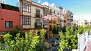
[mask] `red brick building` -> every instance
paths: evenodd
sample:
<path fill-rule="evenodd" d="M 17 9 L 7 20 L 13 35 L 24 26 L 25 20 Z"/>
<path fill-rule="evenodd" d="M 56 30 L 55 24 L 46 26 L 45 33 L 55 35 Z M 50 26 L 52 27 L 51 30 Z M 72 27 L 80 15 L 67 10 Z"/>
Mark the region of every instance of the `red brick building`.
<path fill-rule="evenodd" d="M 20 8 L 9 5 L 5 4 L 0 4 L 0 32 L 4 32 L 8 30 L 8 29 L 11 30 L 12 30 L 14 26 L 18 25 L 20 28 L 20 16 L 19 9 Z"/>

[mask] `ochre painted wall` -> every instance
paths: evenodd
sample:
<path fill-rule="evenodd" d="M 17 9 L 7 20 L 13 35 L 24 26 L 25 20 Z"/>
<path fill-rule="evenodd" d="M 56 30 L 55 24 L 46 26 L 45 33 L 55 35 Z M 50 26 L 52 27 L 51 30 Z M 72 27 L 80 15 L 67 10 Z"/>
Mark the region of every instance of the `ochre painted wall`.
<path fill-rule="evenodd" d="M 5 21 L 13 21 L 13 27 L 16 25 L 18 25 L 20 28 L 20 13 L 16 11 L 9 10 L 3 9 L 0 8 L 0 32 L 4 32 L 8 30 L 8 28 L 5 28 Z M 12 28 L 10 28 L 10 30 L 14 29 Z M 3 20 L 2 21 L 2 19 L 3 19 Z"/>

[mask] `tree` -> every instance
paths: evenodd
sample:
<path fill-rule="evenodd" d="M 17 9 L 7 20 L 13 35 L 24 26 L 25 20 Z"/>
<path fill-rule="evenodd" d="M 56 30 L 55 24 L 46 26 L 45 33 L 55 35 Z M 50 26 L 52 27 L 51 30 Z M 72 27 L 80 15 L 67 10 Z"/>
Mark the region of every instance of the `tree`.
<path fill-rule="evenodd" d="M 62 30 L 59 34 L 60 36 L 60 40 L 59 47 L 60 45 L 59 51 L 64 51 L 62 50 L 66 48 L 69 49 L 77 49 L 78 45 L 78 38 L 77 34 L 80 33 L 81 34 L 89 30 L 89 26 L 87 25 L 83 27 L 84 26 L 78 26 L 78 28 L 77 30 L 76 28 L 74 32 L 74 26 L 73 24 L 70 29 L 70 27 L 66 27 L 66 32 L 63 33 Z M 65 33 L 65 34 L 64 35 L 64 33 Z"/>
<path fill-rule="evenodd" d="M 26 32 L 25 35 L 25 39 L 24 37 L 20 38 L 20 33 L 16 34 L 16 37 L 14 39 L 16 40 L 12 40 L 12 35 L 8 33 L 4 35 L 4 37 L 5 45 L 6 45 L 3 50 L 1 49 L 0 50 L 1 51 L 45 51 L 44 46 L 42 43 L 44 42 L 44 40 L 44 36 L 46 32 L 43 28 L 40 32 L 40 36 L 39 37 L 37 33 L 39 32 L 37 30 L 36 33 L 33 33 L 36 35 L 32 36 L 33 31 L 31 29 L 30 32 Z M 43 38 L 43 39 L 40 40 L 40 37 Z M 1 43 L 0 42 L 0 47 L 1 47 Z"/>
<path fill-rule="evenodd" d="M 24 32 L 23 32 L 21 27 L 18 27 L 17 24 L 13 29 L 13 30 L 8 31 L 10 30 L 6 31 L 6 35 L 8 32 L 11 36 L 12 34 L 12 38 L 13 40 L 15 36 L 16 38 L 16 34 L 20 33 L 20 37 L 23 38 L 21 37 L 25 37 L 25 36 Z"/>

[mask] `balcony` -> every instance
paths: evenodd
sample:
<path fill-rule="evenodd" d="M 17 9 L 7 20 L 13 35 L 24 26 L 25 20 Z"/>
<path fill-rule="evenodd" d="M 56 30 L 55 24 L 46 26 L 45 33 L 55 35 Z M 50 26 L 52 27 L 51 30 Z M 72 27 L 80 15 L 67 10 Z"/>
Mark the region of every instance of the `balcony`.
<path fill-rule="evenodd" d="M 73 19 L 67 19 L 68 22 L 73 22 Z"/>
<path fill-rule="evenodd" d="M 42 14 L 40 14 L 36 13 L 35 16 L 37 18 L 42 18 Z"/>
<path fill-rule="evenodd" d="M 73 19 L 73 16 L 69 16 L 69 17 L 66 18 L 68 19 Z"/>
<path fill-rule="evenodd" d="M 48 25 L 48 21 L 43 20 L 43 25 Z"/>
<path fill-rule="evenodd" d="M 35 22 L 35 28 L 42 28 L 42 22 Z"/>

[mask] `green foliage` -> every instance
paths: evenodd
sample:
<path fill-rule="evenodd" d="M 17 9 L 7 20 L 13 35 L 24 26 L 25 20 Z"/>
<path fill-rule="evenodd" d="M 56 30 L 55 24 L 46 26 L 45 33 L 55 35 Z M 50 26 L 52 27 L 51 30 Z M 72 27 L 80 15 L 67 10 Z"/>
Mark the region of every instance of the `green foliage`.
<path fill-rule="evenodd" d="M 62 27 L 61 29 L 63 33 L 66 32 L 66 26 Z"/>
<path fill-rule="evenodd" d="M 77 35 L 78 33 L 81 34 L 91 29 L 90 26 L 91 28 L 91 26 L 87 25 L 83 27 L 84 26 L 79 26 L 77 27 L 79 28 L 74 30 L 74 25 L 70 26 L 72 27 L 66 27 L 66 32 L 63 33 L 62 31 L 59 33 L 60 37 L 60 42 L 59 47 L 60 45 L 59 51 L 63 51 L 64 48 L 71 49 L 77 49 L 78 45 L 78 36 Z"/>
<path fill-rule="evenodd" d="M 55 26 L 52 28 L 52 33 L 54 34 L 58 34 L 59 30 L 59 28 Z"/>
<path fill-rule="evenodd" d="M 8 33 L 4 35 L 4 37 L 5 45 L 6 45 L 4 49 L 0 49 L 0 51 L 45 51 L 45 50 L 42 43 L 43 43 L 43 40 L 44 42 L 44 36 L 46 32 L 43 28 L 40 32 L 40 35 L 40 36 L 39 35 L 38 37 L 37 32 L 38 32 L 37 30 L 35 34 L 32 38 L 32 32 L 34 31 L 30 30 L 30 32 L 26 32 L 25 35 L 25 39 L 24 37 L 20 38 L 20 33 L 16 34 L 16 37 L 13 38 L 16 40 L 10 40 L 12 39 L 12 35 L 11 35 Z M 41 41 L 40 38 L 41 35 L 41 39 L 42 37 L 43 39 Z M 1 44 L 3 43 L 0 43 L 0 48 L 2 45 Z"/>
<path fill-rule="evenodd" d="M 42 28 L 42 22 L 41 24 L 40 22 L 41 26 L 40 24 L 38 27 L 37 22 L 35 22 L 35 28 Z"/>
<path fill-rule="evenodd" d="M 9 33 L 11 36 L 12 34 L 12 39 L 13 41 L 15 36 L 16 38 L 16 34 L 20 33 L 20 38 L 25 37 L 25 35 L 23 31 L 22 32 L 22 28 L 21 28 L 16 25 L 13 29 L 14 30 L 7 31 L 6 34 Z"/>

